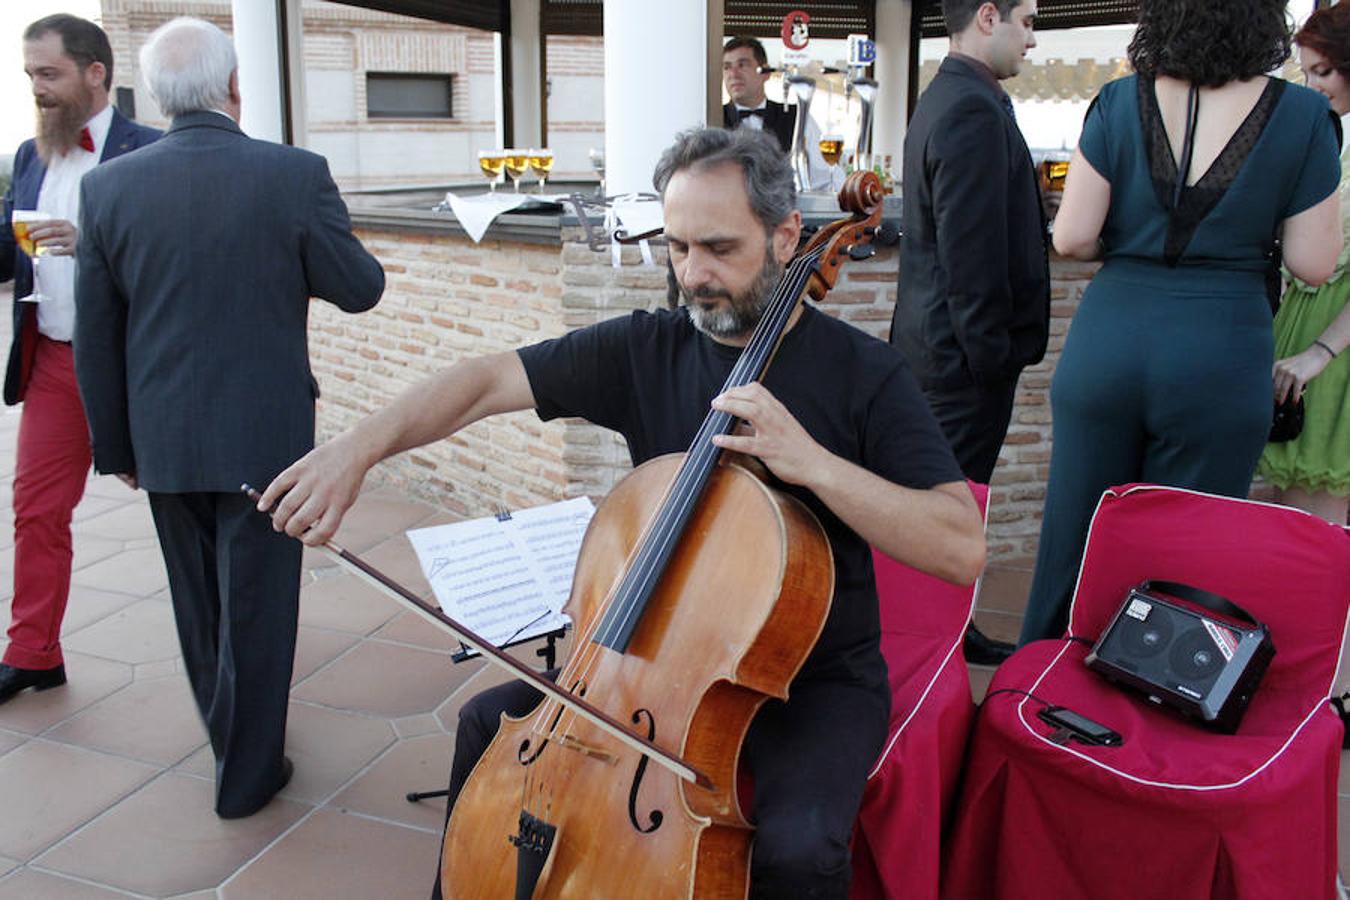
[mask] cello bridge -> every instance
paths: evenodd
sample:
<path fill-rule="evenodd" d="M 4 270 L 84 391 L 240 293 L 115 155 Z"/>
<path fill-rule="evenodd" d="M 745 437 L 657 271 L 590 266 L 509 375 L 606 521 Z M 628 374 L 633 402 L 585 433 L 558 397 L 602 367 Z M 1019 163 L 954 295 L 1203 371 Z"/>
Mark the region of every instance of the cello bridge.
<path fill-rule="evenodd" d="M 559 746 L 611 765 L 618 764 L 618 757 L 597 747 L 587 744 L 568 734 L 557 735 L 554 740 Z"/>

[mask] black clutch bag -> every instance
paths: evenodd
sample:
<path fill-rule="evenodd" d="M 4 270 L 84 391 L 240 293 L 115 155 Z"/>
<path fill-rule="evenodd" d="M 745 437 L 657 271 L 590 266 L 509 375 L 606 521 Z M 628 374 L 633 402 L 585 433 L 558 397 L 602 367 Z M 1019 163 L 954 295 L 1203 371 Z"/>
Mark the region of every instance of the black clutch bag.
<path fill-rule="evenodd" d="M 1301 432 L 1304 421 L 1304 405 L 1302 397 L 1292 401 L 1288 399 L 1282 402 L 1275 402 L 1271 431 L 1267 440 L 1272 443 L 1286 442 L 1298 437 Z"/>

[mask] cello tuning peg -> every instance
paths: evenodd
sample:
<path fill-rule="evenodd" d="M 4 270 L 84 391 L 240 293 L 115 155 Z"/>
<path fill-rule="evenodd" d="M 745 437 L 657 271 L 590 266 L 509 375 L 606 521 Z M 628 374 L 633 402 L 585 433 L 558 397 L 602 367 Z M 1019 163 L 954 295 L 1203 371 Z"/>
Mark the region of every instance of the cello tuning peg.
<path fill-rule="evenodd" d="M 870 258 L 875 255 L 875 248 L 870 244 L 859 244 L 851 245 L 848 250 L 848 254 L 851 259 L 855 261 L 862 261 Z"/>

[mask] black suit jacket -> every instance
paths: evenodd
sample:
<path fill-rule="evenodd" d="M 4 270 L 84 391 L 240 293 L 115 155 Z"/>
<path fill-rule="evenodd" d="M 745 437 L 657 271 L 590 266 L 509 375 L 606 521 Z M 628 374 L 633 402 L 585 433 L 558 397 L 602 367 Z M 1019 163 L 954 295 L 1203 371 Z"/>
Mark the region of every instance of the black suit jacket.
<path fill-rule="evenodd" d="M 891 342 L 903 351 L 925 389 L 953 389 L 971 385 L 992 386 L 1015 380 L 1021 369 L 1042 359 L 1048 339 L 1049 277 L 1044 221 L 1034 166 L 1020 130 L 1003 106 L 999 86 L 964 60 L 948 56 L 918 103 L 905 138 L 903 169 L 903 206 L 898 299 L 892 325 Z"/>
<path fill-rule="evenodd" d="M 306 327 L 310 296 L 321 297 L 352 313 L 373 307 L 383 290 L 384 270 L 352 234 L 349 216 L 323 158 L 307 151 L 246 137 L 232 120 L 213 112 L 196 112 L 177 117 L 167 135 L 143 151 L 96 168 L 81 184 L 82 238 L 77 249 L 75 366 L 93 438 L 95 467 L 102 473 L 136 473 L 142 487 L 155 492 L 236 491 L 242 481 L 263 485 L 313 445 L 316 384 L 310 371 Z"/>
<path fill-rule="evenodd" d="M 782 104 L 766 99 L 763 120 L 764 130 L 776 136 L 783 151 L 790 153 L 795 126 L 795 112 L 789 110 Z M 733 129 L 739 126 L 740 120 L 734 103 L 729 102 L 723 106 L 725 128 Z"/>
<path fill-rule="evenodd" d="M 15 157 L 11 187 L 4 197 L 3 228 L 0 232 L 0 282 L 14 279 L 13 332 L 2 397 L 7 405 L 15 405 L 22 399 L 30 373 L 37 334 L 37 317 L 35 304 L 18 302 L 17 298 L 30 294 L 32 289 L 32 267 L 29 258 L 19 251 L 11 230 L 11 214 L 14 209 L 34 209 L 47 169 L 37 153 L 35 142 L 30 139 L 20 146 Z M 100 163 L 113 159 L 156 140 L 162 132 L 128 120 L 114 108 Z"/>

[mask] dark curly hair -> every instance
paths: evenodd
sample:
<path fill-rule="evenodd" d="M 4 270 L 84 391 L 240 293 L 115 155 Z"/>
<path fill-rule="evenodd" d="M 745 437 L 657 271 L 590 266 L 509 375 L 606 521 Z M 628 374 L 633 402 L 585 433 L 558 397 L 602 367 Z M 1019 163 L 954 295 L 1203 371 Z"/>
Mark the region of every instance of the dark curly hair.
<path fill-rule="evenodd" d="M 1281 66 L 1289 56 L 1291 43 L 1290 25 L 1285 12 L 1286 0 L 1141 0 L 1138 26 L 1127 52 L 1135 71 L 1146 77 L 1169 76 L 1201 86 L 1216 87 L 1232 81 L 1253 78 Z"/>
<path fill-rule="evenodd" d="M 1294 37 L 1294 42 L 1301 47 L 1312 49 L 1323 56 L 1343 77 L 1350 78 L 1350 3 L 1342 2 L 1334 6 L 1322 8 L 1313 13 Z"/>

